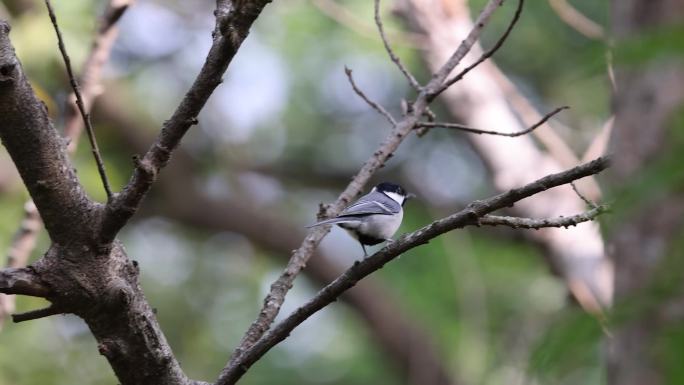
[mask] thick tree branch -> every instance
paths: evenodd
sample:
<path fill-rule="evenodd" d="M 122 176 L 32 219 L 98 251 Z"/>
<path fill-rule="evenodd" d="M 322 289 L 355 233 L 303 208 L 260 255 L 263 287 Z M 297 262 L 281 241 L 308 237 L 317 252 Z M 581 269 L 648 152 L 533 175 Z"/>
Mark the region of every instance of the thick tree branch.
<path fill-rule="evenodd" d="M 98 30 L 82 70 L 80 86 L 81 86 L 82 102 L 86 112 L 90 111 L 93 101 L 101 92 L 100 80 L 102 69 L 108 59 L 114 42 L 119 33 L 115 25 L 133 0 L 110 0 L 100 20 Z M 25 206 L 24 218 L 12 241 L 6 267 L 22 267 L 26 265 L 36 243 L 36 239 L 42 227 L 42 222 L 36 206 L 30 199 Z M 64 132 L 69 141 L 67 152 L 70 156 L 75 153 L 84 124 L 83 120 L 76 102 L 76 96 L 72 93 L 65 120 Z M 6 317 L 14 311 L 15 296 L 0 295 L 0 330 Z"/>
<path fill-rule="evenodd" d="M 180 147 L 174 154 L 175 160 L 168 165 L 155 187 L 160 189 L 158 198 L 150 209 L 141 209 L 140 216 L 165 216 L 189 226 L 216 232 L 228 231 L 241 234 L 260 247 L 271 252 L 272 257 L 286 263 L 292 250 L 299 246 L 299 240 L 305 236 L 303 227 L 282 216 L 275 216 L 247 199 L 225 199 L 208 196 L 202 188 L 194 183 L 186 183 L 197 176 L 197 160 Z M 407 378 L 408 383 L 415 385 L 433 384 L 438 385 L 459 384 L 458 379 L 449 369 L 427 330 L 423 328 L 416 316 L 405 312 L 399 300 L 394 298 L 392 291 L 376 279 L 371 277 L 347 292 L 343 298 L 366 324 L 381 350 L 387 353 L 393 368 L 400 378 Z M 126 146 L 138 151 L 144 151 L 150 140 L 147 130 L 136 116 L 122 109 L 122 100 L 127 100 L 127 96 L 110 94 L 98 100 L 94 114 L 120 128 L 117 132 Z M 319 249 L 309 261 L 304 272 L 321 287 L 333 280 L 343 272 L 343 268 L 337 265 L 331 256 Z M 347 183 L 347 178 L 340 176 L 341 183 Z"/>
<path fill-rule="evenodd" d="M 477 225 L 479 219 L 496 210 L 513 206 L 516 202 L 551 188 L 562 185 L 587 176 L 596 174 L 609 167 L 609 158 L 603 157 L 560 173 L 549 175 L 525 186 L 506 192 L 485 200 L 473 202 L 460 212 L 434 222 L 416 231 L 404 235 L 368 258 L 357 262 L 331 283 L 321 290 L 309 301 L 283 320 L 251 347 L 245 351 L 223 372 L 216 385 L 234 385 L 250 367 L 274 346 L 288 337 L 292 330 L 318 311 L 333 302 L 344 292 L 355 285 L 358 281 L 383 267 L 387 263 L 409 250 L 426 243 L 438 236 L 452 230 L 470 225 Z"/>
<path fill-rule="evenodd" d="M 64 141 L 58 134 L 50 122 L 44 104 L 37 99 L 27 81 L 12 47 L 8 36 L 10 28 L 6 22 L 0 20 L 0 137 L 13 160 L 29 192 L 40 212 L 52 241 L 62 244 L 68 244 L 77 239 L 86 239 L 92 232 L 91 220 L 97 211 L 97 206 L 86 196 L 66 155 Z"/>
<path fill-rule="evenodd" d="M 17 294 L 45 298 L 50 294 L 50 290 L 40 279 L 40 278 L 32 268 L 6 268 L 4 269 L 0 269 L 0 293 L 9 294 Z"/>
<path fill-rule="evenodd" d="M 430 81 L 419 93 L 416 99 L 412 104 L 410 109 L 401 121 L 397 123 L 390 134 L 367 161 L 334 203 L 326 207 L 322 207 L 319 217 L 331 217 L 338 214 L 347 204 L 362 191 L 364 186 L 375 172 L 382 167 L 393 154 L 406 136 L 414 130 L 426 112 L 435 92 L 439 89 L 451 72 L 465 56 L 476 42 L 481 32 L 497 8 L 502 4 L 504 0 L 490 0 L 481 13 L 475 26 L 470 33 L 441 68 L 433 75 Z M 268 329 L 279 312 L 286 295 L 300 271 L 304 268 L 318 245 L 330 230 L 330 226 L 320 226 L 310 230 L 299 248 L 294 251 L 284 271 L 272 285 L 269 292 L 264 300 L 264 304 L 257 318 L 251 325 L 238 346 L 234 351 L 220 378 L 225 379 L 230 367 L 234 366 L 240 355 L 262 337 Z"/>
<path fill-rule="evenodd" d="M 222 76 L 248 34 L 251 26 L 263 9 L 272 0 L 217 0 L 216 23 L 213 35 L 213 42 L 205 62 L 199 74 L 170 119 L 165 122 L 157 139 L 144 156 L 135 162 L 135 169 L 127 186 L 108 203 L 100 237 L 101 242 L 106 243 L 111 242 L 119 231 L 137 210 L 142 200 L 149 190 L 158 173 L 170 159 L 171 154 L 190 127 L 197 123 L 197 117 L 211 94 L 222 81 Z"/>
<path fill-rule="evenodd" d="M 516 217 L 487 215 L 479 219 L 478 225 L 499 226 L 506 226 L 514 228 L 533 229 L 537 229 L 553 227 L 562 227 L 566 228 L 571 226 L 575 226 L 581 223 L 591 221 L 608 210 L 608 206 L 598 206 L 588 211 L 575 215 L 565 217 L 538 219 Z"/>

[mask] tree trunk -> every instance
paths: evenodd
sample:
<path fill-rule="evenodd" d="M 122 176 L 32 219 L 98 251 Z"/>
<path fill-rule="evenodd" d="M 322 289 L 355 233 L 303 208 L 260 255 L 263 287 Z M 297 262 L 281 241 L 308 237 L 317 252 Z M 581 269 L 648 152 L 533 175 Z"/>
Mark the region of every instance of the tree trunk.
<path fill-rule="evenodd" d="M 616 313 L 626 318 L 618 319 L 618 329 L 609 342 L 609 362 L 608 379 L 610 385 L 654 385 L 678 382 L 667 375 L 668 333 L 684 321 L 684 298 L 681 294 L 682 279 L 681 254 L 674 249 L 673 241 L 681 226 L 684 213 L 684 200 L 674 186 L 646 184 L 645 175 L 653 176 L 659 164 L 676 161 L 676 141 L 672 140 L 675 113 L 681 112 L 684 95 L 684 72 L 681 61 L 666 59 L 660 55 L 642 65 L 619 69 L 617 73 L 617 88 L 613 100 L 615 123 L 611 143 L 614 160 L 611 182 L 620 188 L 647 188 L 648 193 L 640 193 L 637 200 L 618 206 L 620 220 L 609 228 L 609 239 L 616 270 L 615 283 Z M 618 64 L 621 44 L 677 22 L 681 23 L 684 12 L 684 2 L 677 0 L 615 0 L 612 5 L 613 31 L 616 39 Z"/>

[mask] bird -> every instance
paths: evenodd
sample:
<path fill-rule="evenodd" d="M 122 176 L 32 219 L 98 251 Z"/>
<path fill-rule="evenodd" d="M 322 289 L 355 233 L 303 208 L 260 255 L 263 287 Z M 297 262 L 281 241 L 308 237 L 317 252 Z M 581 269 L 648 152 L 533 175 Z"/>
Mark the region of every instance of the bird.
<path fill-rule="evenodd" d="M 416 196 L 408 192 L 400 185 L 388 182 L 383 182 L 373 187 L 371 191 L 344 209 L 340 214 L 333 218 L 321 221 L 306 227 L 310 228 L 325 225 L 336 224 L 347 231 L 361 244 L 365 257 L 369 256 L 365 247 L 375 245 L 388 241 L 392 242 L 391 238 L 399 228 L 403 218 L 403 206 L 408 199 Z"/>

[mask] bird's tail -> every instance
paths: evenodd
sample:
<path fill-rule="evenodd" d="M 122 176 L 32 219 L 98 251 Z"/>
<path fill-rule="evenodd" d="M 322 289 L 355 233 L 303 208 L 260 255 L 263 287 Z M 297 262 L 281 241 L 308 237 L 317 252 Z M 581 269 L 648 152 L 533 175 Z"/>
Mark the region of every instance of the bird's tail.
<path fill-rule="evenodd" d="M 306 226 L 306 228 L 311 228 L 323 225 L 334 224 L 345 223 L 357 221 L 359 220 L 354 218 L 337 217 L 318 222 L 311 225 Z"/>

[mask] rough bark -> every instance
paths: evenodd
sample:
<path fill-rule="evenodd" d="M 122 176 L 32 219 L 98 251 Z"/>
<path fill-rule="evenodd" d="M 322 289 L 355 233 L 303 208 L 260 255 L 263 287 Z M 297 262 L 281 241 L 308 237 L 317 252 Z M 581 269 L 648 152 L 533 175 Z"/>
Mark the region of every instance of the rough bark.
<path fill-rule="evenodd" d="M 134 262 L 129 260 L 120 244 L 102 245 L 96 239 L 103 207 L 87 197 L 65 152 L 66 143 L 58 134 L 49 120 L 46 108 L 34 95 L 9 40 L 9 25 L 0 21 L 0 137 L 11 156 L 43 219 L 53 243 L 43 258 L 28 268 L 18 271 L 31 271 L 49 291 L 41 294 L 52 303 L 52 313 L 74 313 L 85 320 L 98 342 L 99 351 L 108 359 L 121 384 L 192 384 L 182 372 L 162 334 L 152 310 L 147 303 L 138 283 L 138 273 Z M 17 277 L 17 269 L 3 269 L 3 275 Z M 4 291 L 5 293 L 26 294 L 19 291 Z"/>
<path fill-rule="evenodd" d="M 210 198 L 193 183 L 187 183 L 197 172 L 196 160 L 180 148 L 175 154 L 176 161 L 170 164 L 158 181 L 159 196 L 141 215 L 163 215 L 188 225 L 213 231 L 228 231 L 242 234 L 261 247 L 272 252 L 274 256 L 286 261 L 291 251 L 299 246 L 299 241 L 305 237 L 304 228 L 252 205 L 248 202 Z M 428 384 L 435 385 L 454 384 L 459 382 L 444 364 L 442 356 L 417 317 L 406 314 L 400 303 L 384 285 L 370 277 L 342 296 L 342 300 L 349 304 L 366 323 L 372 336 L 377 340 L 379 346 L 391 359 L 393 368 L 401 378 L 407 378 L 409 383 L 419 385 Z M 126 98 L 105 96 L 99 99 L 95 107 L 95 114 L 119 127 L 118 133 L 127 146 L 136 151 L 143 151 L 149 141 L 145 134 L 147 130 L 133 117 L 121 112 L 120 100 Z M 311 279 L 322 286 L 332 281 L 345 270 L 332 262 L 330 257 L 319 249 L 310 260 L 304 273 Z"/>
<path fill-rule="evenodd" d="M 10 25 L 0 20 L 0 138 L 7 149 L 43 219 L 52 243 L 45 255 L 32 266 L 22 269 L 0 269 L 0 292 L 8 294 L 24 294 L 44 297 L 51 302 L 51 307 L 15 316 L 16 321 L 33 319 L 59 313 L 73 313 L 84 319 L 98 343 L 98 351 L 107 358 L 122 385 L 179 385 L 200 384 L 186 377 L 175 358 L 139 285 L 137 264 L 129 259 L 123 247 L 115 238 L 119 230 L 134 213 L 160 169 L 165 165 L 174 149 L 220 81 L 221 77 L 246 36 L 252 24 L 269 1 L 219 0 L 217 4 L 214 44 L 196 81 L 174 115 L 164 126 L 158 140 L 138 164 L 134 177 L 123 193 L 114 196 L 106 206 L 93 201 L 86 195 L 66 154 L 66 141 L 61 138 L 49 120 L 45 106 L 35 97 L 9 39 Z"/>
<path fill-rule="evenodd" d="M 684 302 L 681 292 L 681 261 L 681 251 L 673 250 L 673 238 L 679 236 L 684 217 L 684 199 L 675 187 L 665 186 L 633 202 L 623 220 L 609 227 L 609 237 L 616 268 L 615 291 L 617 310 L 634 305 L 646 296 L 648 305 L 629 315 L 609 341 L 609 360 L 608 383 L 612 385 L 657 385 L 678 381 L 667 377 L 665 357 L 659 349 L 661 343 L 667 340 L 665 333 L 684 321 L 681 310 Z M 640 180 L 652 165 L 671 155 L 675 122 L 672 118 L 684 108 L 684 68 L 680 59 L 658 57 L 642 65 L 619 69 L 616 74 L 617 88 L 613 102 L 615 121 L 610 147 L 615 156 L 615 166 L 610 175 L 616 190 Z M 684 3 L 677 0 L 621 0 L 612 2 L 613 30 L 619 52 L 622 43 L 684 20 Z M 649 296 L 655 286 L 673 286 L 657 295 Z M 667 270 L 675 276 L 668 278 L 662 271 Z"/>

